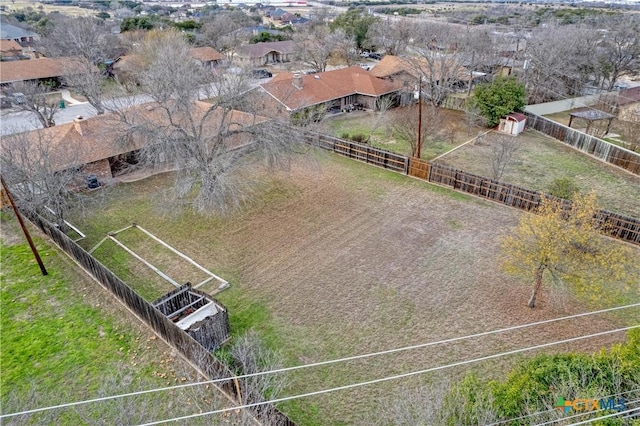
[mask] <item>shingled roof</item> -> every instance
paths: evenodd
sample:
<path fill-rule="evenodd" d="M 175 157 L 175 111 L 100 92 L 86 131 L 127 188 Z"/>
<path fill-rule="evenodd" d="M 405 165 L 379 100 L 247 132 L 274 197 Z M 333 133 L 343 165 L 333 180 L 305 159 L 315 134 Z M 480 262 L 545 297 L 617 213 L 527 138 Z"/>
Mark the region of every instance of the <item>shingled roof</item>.
<path fill-rule="evenodd" d="M 238 56 L 245 58 L 259 58 L 264 56 L 273 51 L 283 54 L 290 54 L 296 52 L 297 46 L 295 42 L 291 40 L 284 40 L 286 41 L 268 42 L 263 42 L 241 46 L 238 50 Z"/>
<path fill-rule="evenodd" d="M 224 59 L 223 55 L 211 47 L 206 46 L 204 47 L 193 48 L 189 50 L 189 54 L 194 58 L 202 62 L 214 61 L 218 61 Z"/>
<path fill-rule="evenodd" d="M 430 63 L 425 58 L 410 58 L 387 55 L 371 70 L 371 74 L 380 78 L 392 78 L 397 75 L 405 73 L 416 79 L 421 72 L 427 80 L 433 81 L 437 81 L 441 80 L 443 76 L 449 77 L 453 74 L 459 79 L 469 79 L 469 70 L 450 58 L 437 59 Z"/>
<path fill-rule="evenodd" d="M 59 77 L 71 74 L 75 66 L 73 58 L 39 58 L 19 61 L 0 62 L 0 82 L 2 84 L 15 82 Z"/>
<path fill-rule="evenodd" d="M 290 111 L 296 110 L 352 95 L 358 94 L 376 97 L 398 91 L 402 86 L 385 80 L 377 78 L 357 65 L 349 67 L 311 75 L 291 76 L 283 76 L 277 80 L 260 85 L 264 90 L 281 103 Z"/>
<path fill-rule="evenodd" d="M 38 145 L 46 142 L 55 170 L 62 170 L 106 159 L 142 148 L 148 142 L 146 138 L 134 137 L 120 138 L 128 128 L 118 114 L 108 114 L 110 113 L 84 119 L 78 118 L 72 122 L 51 127 L 4 137 L 0 141 L 0 149 L 4 150 L 16 143 L 25 141 L 33 146 L 33 157 L 38 156 Z M 157 127 L 170 126 L 161 108 L 157 108 L 155 103 L 145 103 L 120 112 L 128 117 L 128 121 L 140 123 L 157 123 Z M 266 120 L 265 118 L 233 110 L 225 121 L 232 124 L 228 130 L 238 129 L 242 126 L 250 126 Z M 222 114 L 214 110 L 207 117 L 204 127 L 207 133 L 219 132 Z M 193 104 L 192 115 L 197 120 L 201 120 L 212 105 L 198 101 Z"/>

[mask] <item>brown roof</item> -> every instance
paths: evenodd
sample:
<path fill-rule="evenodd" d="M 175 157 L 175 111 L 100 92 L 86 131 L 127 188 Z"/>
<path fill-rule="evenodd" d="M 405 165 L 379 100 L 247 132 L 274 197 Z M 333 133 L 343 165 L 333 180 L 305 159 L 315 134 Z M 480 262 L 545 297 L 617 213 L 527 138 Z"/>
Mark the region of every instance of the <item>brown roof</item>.
<path fill-rule="evenodd" d="M 214 61 L 218 61 L 224 59 L 223 55 L 211 47 L 207 46 L 204 47 L 192 48 L 189 52 L 192 57 L 202 62 Z"/>
<path fill-rule="evenodd" d="M 264 56 L 273 51 L 283 54 L 289 54 L 297 51 L 297 47 L 295 42 L 291 40 L 284 40 L 286 41 L 270 42 L 263 42 L 241 46 L 238 50 L 238 56 L 245 58 L 259 58 Z"/>
<path fill-rule="evenodd" d="M 621 90 L 618 94 L 618 105 L 622 106 L 638 102 L 640 102 L 640 86 L 635 87 L 624 90 Z"/>
<path fill-rule="evenodd" d="M 372 75 L 381 78 L 389 78 L 400 74 L 405 73 L 416 79 L 421 72 L 429 81 L 439 81 L 443 75 L 448 75 L 455 74 L 457 79 L 469 79 L 469 71 L 454 60 L 450 58 L 437 59 L 430 64 L 425 58 L 407 58 L 390 55 L 386 55 L 382 59 L 371 71 Z"/>
<path fill-rule="evenodd" d="M 70 70 L 74 68 L 74 58 L 39 58 L 19 61 L 0 62 L 0 83 L 7 83 L 57 77 L 70 74 Z"/>
<path fill-rule="evenodd" d="M 73 122 L 5 137 L 0 140 L 0 148 L 5 149 L 18 141 L 25 141 L 33 145 L 35 158 L 39 143 L 46 142 L 50 151 L 55 153 L 53 161 L 59 163 L 54 166 L 57 171 L 94 162 L 139 149 L 147 143 L 145 138 L 135 137 L 126 138 L 124 142 L 121 137 L 130 126 L 124 124 L 119 115 L 109 113 L 89 118 L 77 120 Z M 168 125 L 161 108 L 156 108 L 154 102 L 135 106 L 122 112 L 130 120 L 138 122 L 157 123 L 159 128 Z M 227 118 L 227 123 L 234 123 L 228 130 L 235 130 L 242 126 L 249 126 L 266 120 L 265 118 L 234 110 Z M 221 113 L 214 111 L 207 116 L 204 130 L 219 132 L 220 128 Z M 194 105 L 192 112 L 196 120 L 200 120 L 212 105 L 207 103 L 198 101 Z"/>
<path fill-rule="evenodd" d="M 15 54 L 14 52 L 18 53 L 22 52 L 22 48 L 20 44 L 13 40 L 0 40 L 0 52 L 4 55 L 11 54 Z"/>
<path fill-rule="evenodd" d="M 367 71 L 358 66 L 353 66 L 345 68 L 311 75 L 300 75 L 302 84 L 300 89 L 294 86 L 295 77 L 283 78 L 260 85 L 264 90 L 285 106 L 288 110 L 292 111 L 352 95 L 358 94 L 367 95 L 375 97 L 394 92 L 400 89 L 399 85 L 373 76 Z"/>
<path fill-rule="evenodd" d="M 143 57 L 137 54 L 121 55 L 114 66 L 114 70 L 127 71 L 141 70 L 145 66 Z M 190 56 L 199 61 L 204 62 L 219 60 L 224 59 L 224 56 L 211 47 L 190 48 L 189 52 Z"/>

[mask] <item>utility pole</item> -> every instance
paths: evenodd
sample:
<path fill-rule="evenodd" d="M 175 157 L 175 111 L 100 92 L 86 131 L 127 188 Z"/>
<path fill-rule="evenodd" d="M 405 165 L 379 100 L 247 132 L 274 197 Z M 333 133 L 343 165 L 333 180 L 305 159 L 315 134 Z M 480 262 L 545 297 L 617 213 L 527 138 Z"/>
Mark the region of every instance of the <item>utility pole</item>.
<path fill-rule="evenodd" d="M 16 206 L 12 196 L 10 193 L 3 177 L 0 175 L 1 184 L 18 220 L 22 230 L 27 240 L 41 271 L 44 276 L 49 275 L 36 248 L 27 229 L 20 213 Z"/>
<path fill-rule="evenodd" d="M 422 89 L 422 76 L 420 75 L 419 87 L 418 96 L 418 128 L 417 151 L 416 156 L 419 160 L 421 156 L 421 146 L 422 140 L 421 142 L 422 132 L 422 103 L 421 99 Z"/>

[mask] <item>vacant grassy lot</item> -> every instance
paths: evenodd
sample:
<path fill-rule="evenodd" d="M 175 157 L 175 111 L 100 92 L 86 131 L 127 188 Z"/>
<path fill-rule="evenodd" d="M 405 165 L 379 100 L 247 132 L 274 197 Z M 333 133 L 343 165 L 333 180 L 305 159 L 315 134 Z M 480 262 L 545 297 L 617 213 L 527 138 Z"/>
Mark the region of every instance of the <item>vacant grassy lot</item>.
<path fill-rule="evenodd" d="M 596 191 L 602 208 L 640 218 L 640 202 L 638 198 L 640 191 L 640 177 L 631 174 L 593 158 L 535 131 L 527 131 L 517 137 L 518 146 L 514 156 L 500 180 L 527 188 L 547 192 L 554 179 L 565 177 L 570 178 L 582 192 Z M 494 154 L 493 148 L 496 144 L 497 133 L 490 133 L 480 141 L 469 144 L 439 159 L 438 161 L 483 176 L 492 177 L 492 158 Z"/>
<path fill-rule="evenodd" d="M 35 240 L 49 273 L 42 276 L 30 250 L 16 226 L 15 221 L 3 216 L 0 248 L 2 252 L 1 327 L 0 379 L 2 414 L 110 395 L 183 383 L 184 378 L 195 379 L 195 372 L 112 296 L 84 274 L 68 258 L 39 239 Z M 193 408 L 190 391 L 160 393 L 80 406 L 1 420 L 2 425 L 29 424 L 33 425 L 56 424 L 134 424 L 191 412 Z"/>
<path fill-rule="evenodd" d="M 289 174 L 265 175 L 259 170 L 252 171 L 262 179 L 264 192 L 249 206 L 228 216 L 197 217 L 185 210 L 163 215 L 157 202 L 164 187 L 172 182 L 169 176 L 163 175 L 106 189 L 109 201 L 86 217 L 73 220 L 91 237 L 84 243 L 90 247 L 109 231 L 136 222 L 230 282 L 232 287 L 217 296 L 229 307 L 232 331 L 237 335 L 252 327 L 283 352 L 290 366 L 458 336 L 587 310 L 584 303 L 559 290 L 545 292 L 536 310 L 527 309 L 530 280 L 517 280 L 499 273 L 499 237 L 517 223 L 519 212 L 338 157 L 323 156 L 316 167 L 295 164 Z M 285 394 L 305 392 L 412 371 L 510 349 L 603 330 L 640 319 L 637 310 L 618 317 L 599 317 L 468 341 L 290 373 L 291 384 Z M 465 369 L 454 370 L 290 402 L 282 408 L 302 425 L 371 424 L 379 405 L 388 402 L 398 390 L 436 381 L 456 379 Z M 482 375 L 503 376 L 506 367 L 517 361 L 514 357 L 493 363 L 484 363 L 473 368 Z M 555 348 L 559 350 L 594 350 L 623 337 L 615 336 Z"/>

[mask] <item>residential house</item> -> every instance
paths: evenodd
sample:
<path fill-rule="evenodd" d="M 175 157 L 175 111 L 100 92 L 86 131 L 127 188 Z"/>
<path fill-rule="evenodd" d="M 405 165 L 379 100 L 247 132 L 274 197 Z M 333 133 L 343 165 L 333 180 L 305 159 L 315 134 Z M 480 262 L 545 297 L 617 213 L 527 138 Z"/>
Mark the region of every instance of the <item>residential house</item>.
<path fill-rule="evenodd" d="M 0 62 L 0 84 L 4 85 L 24 81 L 35 81 L 48 79 L 59 80 L 64 76 L 72 74 L 78 66 L 75 58 L 43 58 L 31 59 L 23 61 L 4 61 Z"/>
<path fill-rule="evenodd" d="M 25 141 L 32 147 L 27 150 L 27 157 L 35 161 L 40 154 L 43 144 L 46 145 L 54 170 L 65 170 L 79 167 L 83 176 L 96 175 L 100 181 L 108 181 L 114 177 L 130 170 L 130 166 L 137 164 L 140 150 L 154 141 L 144 130 L 139 133 L 129 131 L 131 127 L 122 122 L 122 115 L 126 116 L 129 122 L 157 124 L 158 129 L 166 125 L 166 114 L 154 102 L 132 107 L 117 114 L 109 113 L 89 118 L 77 117 L 73 122 L 5 137 L 0 140 L 0 149 L 4 151 L 18 140 L 21 144 Z M 218 134 L 225 123 L 231 123 L 228 130 L 239 130 L 265 121 L 264 117 L 259 117 L 239 111 L 233 111 L 223 119 L 223 114 L 214 110 L 207 115 L 203 125 L 207 134 Z M 224 141 L 231 150 L 249 142 L 247 135 L 239 131 Z M 193 103 L 192 116 L 201 121 L 212 104 L 198 101 Z M 170 160 L 165 160 L 168 167 Z"/>
<path fill-rule="evenodd" d="M 280 20 L 282 16 L 286 14 L 288 12 L 280 8 L 278 8 L 274 10 L 268 10 L 265 14 L 266 17 L 276 20 Z"/>
<path fill-rule="evenodd" d="M 28 30 L 26 30 L 17 26 L 9 24 L 3 22 L 0 26 L 0 40 L 12 40 L 24 47 L 33 45 L 33 43 L 39 40 L 38 34 Z"/>
<path fill-rule="evenodd" d="M 193 58 L 199 60 L 206 68 L 212 69 L 217 66 L 221 64 L 224 59 L 223 55 L 211 47 L 207 46 L 190 49 L 190 54 Z"/>
<path fill-rule="evenodd" d="M 24 59 L 28 58 L 23 53 L 23 48 L 19 43 L 14 40 L 0 40 L 0 61 L 4 61 Z"/>
<path fill-rule="evenodd" d="M 261 66 L 271 63 L 288 62 L 293 60 L 298 51 L 296 43 L 292 40 L 274 42 L 263 42 L 241 46 L 235 53 L 234 57 L 242 64 L 254 66 Z"/>
<path fill-rule="evenodd" d="M 377 106 L 377 101 L 384 98 L 389 98 L 395 101 L 396 96 L 403 85 L 377 78 L 357 65 L 345 68 L 339 69 L 311 75 L 282 73 L 271 81 L 260 86 L 263 91 L 268 95 L 267 99 L 272 99 L 275 103 L 268 109 L 271 113 L 290 114 L 316 107 L 322 110 L 318 112 L 351 110 L 357 107 L 376 110 Z"/>
<path fill-rule="evenodd" d="M 452 58 L 443 56 L 430 60 L 420 57 L 409 58 L 390 55 L 386 55 L 370 72 L 373 76 L 399 84 L 404 88 L 400 103 L 404 105 L 410 104 L 419 87 L 420 77 L 422 75 L 423 94 L 430 92 L 423 89 L 428 85 L 444 87 L 452 91 L 465 89 L 469 83 L 470 79 L 477 79 L 479 75 L 471 72 Z"/>
<path fill-rule="evenodd" d="M 135 80 L 136 76 L 144 67 L 144 63 L 143 58 L 134 54 L 120 56 L 112 65 L 110 70 L 114 77 L 120 80 Z M 223 62 L 224 56 L 211 47 L 205 46 L 206 47 L 191 48 L 189 51 L 190 56 L 202 63 L 207 68 L 212 70 Z"/>

